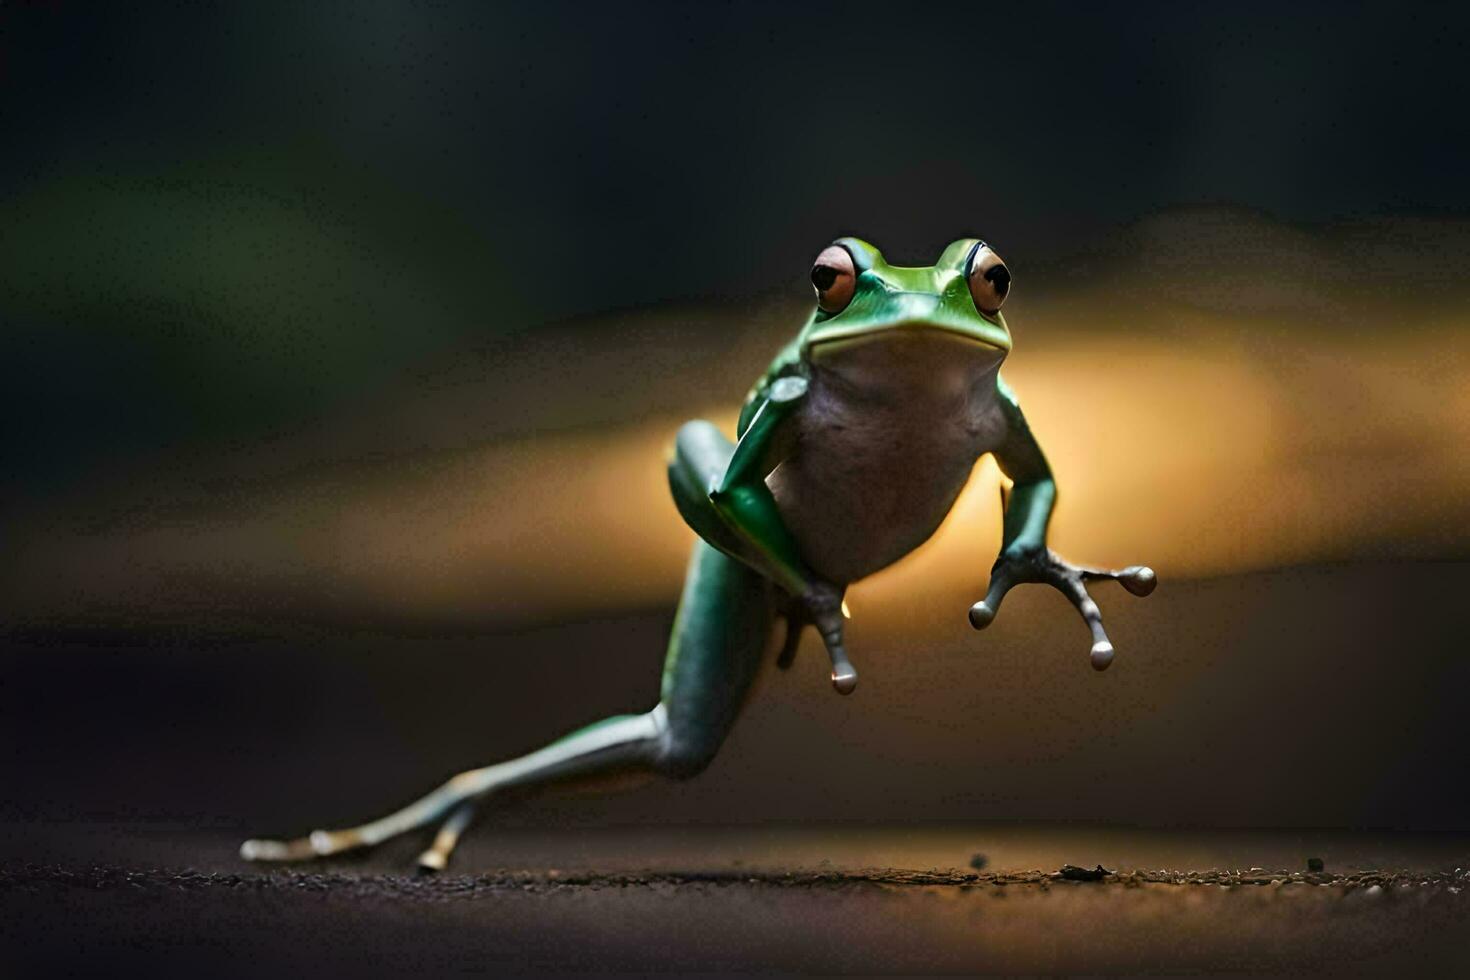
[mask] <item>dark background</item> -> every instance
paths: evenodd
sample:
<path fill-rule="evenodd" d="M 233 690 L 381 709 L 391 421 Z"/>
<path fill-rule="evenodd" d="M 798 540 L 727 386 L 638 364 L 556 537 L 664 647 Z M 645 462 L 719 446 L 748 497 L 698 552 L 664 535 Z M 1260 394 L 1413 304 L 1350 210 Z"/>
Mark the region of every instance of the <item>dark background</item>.
<path fill-rule="evenodd" d="M 1452 5 L 1176 4 L 669 4 L 98 4 L 6 2 L 0 9 L 5 152 L 0 160 L 0 284 L 5 320 L 5 415 L 20 475 L 80 479 L 97 457 L 296 425 L 442 351 L 572 316 L 658 303 L 740 301 L 778 289 L 800 292 L 811 253 L 838 233 L 861 232 L 899 261 L 930 262 L 946 242 L 973 232 L 1000 244 L 1025 270 L 1095 252 L 1145 215 L 1178 205 L 1229 204 L 1294 224 L 1333 224 L 1389 215 L 1464 215 L 1470 128 L 1464 113 L 1467 14 Z"/>
<path fill-rule="evenodd" d="M 1017 273 L 1016 323 L 1033 323 L 1032 365 L 1066 365 L 1070 350 L 1108 351 L 1089 370 L 1138 383 L 1101 407 L 1067 402 L 1068 384 L 1035 384 L 1058 413 L 1126 439 L 1130 404 L 1177 425 L 1136 452 L 1172 475 L 1110 511 L 1137 524 L 1119 561 L 1180 554 L 1147 604 L 1105 595 L 1121 658 L 1106 676 L 1089 671 L 1079 627 L 1055 596 L 1018 595 L 983 643 L 962 625 L 990 557 L 978 546 L 966 584 L 910 577 L 912 605 L 890 597 L 853 644 L 865 687 L 849 702 L 830 695 L 813 651 L 771 683 L 712 771 L 697 783 L 604 800 L 538 801 L 485 818 L 513 823 L 789 820 L 1088 820 L 1149 825 L 1464 828 L 1464 642 L 1455 599 L 1466 587 L 1464 260 L 1470 256 L 1465 8 L 1415 5 L 569 4 L 98 4 L 0 2 L 0 415 L 4 441 L 4 813 L 21 823 L 136 820 L 245 833 L 288 832 L 372 815 L 459 769 L 521 751 L 598 715 L 648 706 L 677 586 L 679 562 L 661 545 L 604 555 L 596 542 L 656 498 L 659 444 L 683 416 L 737 402 L 765 356 L 800 323 L 809 258 L 836 234 L 858 233 L 914 265 L 969 233 L 994 241 Z M 376 592 L 351 585 L 352 556 L 321 565 L 307 546 L 332 513 L 406 473 L 427 480 L 342 539 L 457 506 L 523 532 L 459 576 L 465 601 L 414 599 L 416 543 L 393 544 Z M 1264 431 L 1291 449 L 1266 458 L 1227 409 L 1194 430 L 1163 374 L 1129 354 L 1139 337 L 1216 377 L 1228 407 L 1231 357 L 1269 373 L 1279 411 Z M 601 479 L 599 447 L 647 430 L 637 492 L 571 492 Z M 546 491 L 494 496 L 441 476 L 484 457 L 493 481 L 533 471 Z M 566 572 L 530 580 L 502 560 L 548 549 Z M 1171 459 L 1216 445 L 1221 470 L 1168 469 Z M 576 531 L 540 543 L 543 495 Z M 1308 493 L 1277 467 L 1286 458 L 1323 475 Z M 1193 494 L 1219 500 L 1182 518 L 1170 503 Z M 1252 474 L 1241 486 L 1213 482 L 1238 463 Z M 1209 547 L 1188 543 L 1220 508 Z M 1104 472 L 1135 465 L 1125 441 Z"/>

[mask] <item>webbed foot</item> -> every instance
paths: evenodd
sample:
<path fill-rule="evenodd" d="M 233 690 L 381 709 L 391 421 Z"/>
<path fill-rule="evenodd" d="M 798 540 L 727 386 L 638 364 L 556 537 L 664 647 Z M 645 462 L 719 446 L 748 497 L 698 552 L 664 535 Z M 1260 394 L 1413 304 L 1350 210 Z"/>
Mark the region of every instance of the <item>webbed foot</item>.
<path fill-rule="evenodd" d="M 240 848 L 240 855 L 244 860 L 256 862 L 294 862 L 329 856 L 369 846 L 412 828 L 400 825 L 388 828 L 380 828 L 380 822 L 359 827 L 334 831 L 318 830 L 305 837 L 285 840 L 253 839 L 245 841 Z M 418 859 L 418 868 L 424 872 L 438 872 L 446 867 L 450 856 L 473 816 L 474 806 L 466 801 L 452 811 L 430 846 Z"/>
<path fill-rule="evenodd" d="M 969 611 L 969 620 L 976 630 L 984 629 L 994 620 L 1004 596 L 1016 585 L 1027 583 L 1041 583 L 1053 586 L 1069 598 L 1091 630 L 1093 639 L 1090 655 L 1091 666 L 1100 671 L 1106 669 L 1114 659 L 1115 651 L 1105 631 L 1099 609 L 1087 590 L 1086 581 L 1115 580 L 1135 596 L 1148 596 L 1158 584 L 1155 573 L 1148 566 L 1136 565 L 1119 570 L 1107 570 L 1071 564 L 1047 548 L 1032 552 L 1014 555 L 1002 555 L 993 568 L 985 599 L 974 604 Z"/>

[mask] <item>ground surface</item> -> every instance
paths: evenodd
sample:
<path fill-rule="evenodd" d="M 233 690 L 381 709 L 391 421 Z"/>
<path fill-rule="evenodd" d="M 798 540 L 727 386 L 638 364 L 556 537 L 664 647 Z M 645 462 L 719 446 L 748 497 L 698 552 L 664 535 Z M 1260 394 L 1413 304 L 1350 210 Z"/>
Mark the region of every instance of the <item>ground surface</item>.
<path fill-rule="evenodd" d="M 40 834 L 10 829 L 7 853 L 24 837 L 33 861 L 9 860 L 0 874 L 0 934 L 7 977 L 144 968 L 157 974 L 197 976 L 498 973 L 506 970 L 972 972 L 1454 972 L 1470 968 L 1470 876 L 1453 866 L 1468 841 L 1337 834 L 1198 834 L 1019 828 L 730 829 L 504 833 L 470 840 L 451 873 L 427 878 L 404 873 L 414 848 L 396 845 L 363 857 L 286 870 L 256 870 L 231 860 L 232 839 L 158 827 L 147 831 L 78 826 Z M 1054 874 L 1066 862 L 1103 863 L 1114 873 L 1100 882 L 1065 881 Z M 1306 847 L 1326 853 L 1324 873 L 1294 872 Z M 1124 853 L 1157 859 L 1154 867 L 1123 865 Z M 964 866 L 983 847 L 989 864 L 978 872 Z M 1234 867 L 1246 853 L 1260 857 L 1256 867 Z"/>
<path fill-rule="evenodd" d="M 0 646 L 0 977 L 148 971 L 161 976 L 325 976 L 524 971 L 1187 972 L 1452 974 L 1470 968 L 1470 843 L 1466 828 L 1462 596 L 1470 581 L 1468 563 L 1358 563 L 1163 584 L 1149 600 L 1102 596 L 1121 656 L 1103 675 L 1086 667 L 1084 632 L 1059 596 L 1020 592 L 984 635 L 963 624 L 964 595 L 916 593 L 907 619 L 853 620 L 853 647 L 864 681 L 851 699 L 834 696 L 809 645 L 790 673 L 768 675 L 715 764 L 697 780 L 614 794 L 548 794 L 485 808 L 445 875 L 427 881 L 411 874 L 424 834 L 325 864 L 273 869 L 242 864 L 235 853 L 244 836 L 299 833 L 369 818 L 426 790 L 453 770 L 519 753 L 581 722 L 649 703 L 671 609 L 460 634 L 377 635 L 340 628 L 242 634 L 148 629 L 11 632 Z M 1224 831 L 1229 826 L 1384 826 L 1398 831 Z M 1050 878 L 1064 863 L 1118 872 L 1097 883 Z"/>

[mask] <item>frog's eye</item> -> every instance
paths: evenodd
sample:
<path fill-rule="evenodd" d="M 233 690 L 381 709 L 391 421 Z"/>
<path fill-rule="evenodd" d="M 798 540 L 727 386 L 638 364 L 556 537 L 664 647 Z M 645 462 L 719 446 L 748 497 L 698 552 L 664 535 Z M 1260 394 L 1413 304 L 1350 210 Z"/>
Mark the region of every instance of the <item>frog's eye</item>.
<path fill-rule="evenodd" d="M 968 276 L 969 286 L 974 303 L 981 312 L 990 315 L 999 311 L 1010 291 L 1011 275 L 1002 260 L 989 246 L 982 243 L 972 255 Z"/>
<path fill-rule="evenodd" d="M 818 306 L 824 313 L 835 314 L 844 309 L 851 300 L 855 290 L 856 272 L 852 257 L 844 247 L 834 245 L 826 248 L 817 257 L 811 271 L 810 277 L 817 294 Z"/>

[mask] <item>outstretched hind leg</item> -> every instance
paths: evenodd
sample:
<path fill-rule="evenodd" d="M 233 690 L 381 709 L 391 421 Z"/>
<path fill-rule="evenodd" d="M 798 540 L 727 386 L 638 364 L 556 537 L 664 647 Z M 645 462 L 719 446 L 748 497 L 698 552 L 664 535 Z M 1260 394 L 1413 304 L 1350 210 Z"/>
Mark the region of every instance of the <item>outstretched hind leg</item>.
<path fill-rule="evenodd" d="M 447 819 L 443 832 L 420 862 L 426 868 L 442 867 L 471 814 L 470 803 L 499 789 L 595 776 L 622 769 L 649 770 L 680 779 L 696 774 L 710 762 L 733 723 L 759 668 L 772 619 L 771 589 L 765 579 L 701 541 L 696 543 L 669 647 L 659 704 L 646 713 L 608 718 L 521 757 L 458 774 L 431 793 L 385 817 L 352 828 L 316 831 L 297 840 L 248 840 L 240 847 L 246 860 L 300 860 L 375 845 L 390 838 Z"/>
<path fill-rule="evenodd" d="M 241 855 L 248 860 L 294 860 L 316 856 L 325 856 L 372 845 L 447 817 L 452 810 L 495 789 L 587 771 L 597 772 L 625 765 L 651 764 L 656 760 L 665 726 L 661 706 L 643 715 L 614 717 L 579 731 L 525 756 L 458 774 L 437 789 L 405 807 L 382 818 L 352 828 L 314 831 L 305 838 L 287 841 L 249 840 L 241 846 Z"/>

